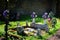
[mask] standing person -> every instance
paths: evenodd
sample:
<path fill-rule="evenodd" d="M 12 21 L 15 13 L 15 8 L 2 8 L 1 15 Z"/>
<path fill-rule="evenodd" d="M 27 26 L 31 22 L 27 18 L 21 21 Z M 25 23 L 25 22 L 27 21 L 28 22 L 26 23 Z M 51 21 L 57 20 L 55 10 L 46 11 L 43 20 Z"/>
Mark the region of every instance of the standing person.
<path fill-rule="evenodd" d="M 35 19 L 37 16 L 35 12 L 34 11 L 31 15 L 32 19 L 32 23 L 35 23 Z"/>
<path fill-rule="evenodd" d="M 46 11 L 42 17 L 44 20 L 44 24 L 47 24 L 48 13 Z"/>

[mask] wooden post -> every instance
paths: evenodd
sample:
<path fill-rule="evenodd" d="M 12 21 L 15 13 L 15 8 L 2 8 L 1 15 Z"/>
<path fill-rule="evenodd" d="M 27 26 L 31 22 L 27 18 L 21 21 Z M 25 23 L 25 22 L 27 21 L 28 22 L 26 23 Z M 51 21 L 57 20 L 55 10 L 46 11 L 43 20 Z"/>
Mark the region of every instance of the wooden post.
<path fill-rule="evenodd" d="M 56 12 L 55 16 L 58 17 L 60 17 L 60 0 L 56 0 Z"/>
<path fill-rule="evenodd" d="M 5 40 L 8 40 L 8 35 L 7 30 L 8 32 L 8 26 L 9 22 L 7 18 L 5 18 L 5 25 L 6 23 L 5 28 Z M 8 9 L 8 0 L 5 0 L 5 6 L 6 4 L 5 9 L 5 10 Z"/>
<path fill-rule="evenodd" d="M 5 28 L 5 39 L 8 40 L 8 32 L 7 34 L 8 28 L 8 23 L 6 23 Z"/>

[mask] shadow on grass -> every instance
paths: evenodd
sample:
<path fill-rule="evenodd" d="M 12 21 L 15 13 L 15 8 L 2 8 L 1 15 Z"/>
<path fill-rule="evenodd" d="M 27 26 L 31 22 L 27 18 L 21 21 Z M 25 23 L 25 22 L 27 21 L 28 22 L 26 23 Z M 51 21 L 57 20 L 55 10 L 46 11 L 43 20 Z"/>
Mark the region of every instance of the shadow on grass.
<path fill-rule="evenodd" d="M 27 22 L 32 22 L 32 18 L 27 16 L 28 17 L 22 17 L 22 18 L 18 20 L 13 20 L 8 22 L 17 22 L 21 21 L 24 22 L 29 21 Z M 36 22 L 43 22 L 43 19 L 41 17 L 37 17 L 36 20 Z M 4 21 L 0 21 L 0 25 L 5 24 Z"/>
<path fill-rule="evenodd" d="M 0 21 L 0 25 L 5 24 L 4 21 Z"/>

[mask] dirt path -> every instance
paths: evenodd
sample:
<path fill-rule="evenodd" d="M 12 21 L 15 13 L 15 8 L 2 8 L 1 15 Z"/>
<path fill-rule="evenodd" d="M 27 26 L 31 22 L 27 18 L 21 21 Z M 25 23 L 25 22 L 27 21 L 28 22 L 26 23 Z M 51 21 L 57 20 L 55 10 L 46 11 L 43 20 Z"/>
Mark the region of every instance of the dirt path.
<path fill-rule="evenodd" d="M 59 30 L 55 33 L 57 34 L 55 34 L 47 40 L 60 40 L 60 30 Z"/>
<path fill-rule="evenodd" d="M 4 37 L 0 37 L 0 40 L 5 40 L 5 38 Z"/>

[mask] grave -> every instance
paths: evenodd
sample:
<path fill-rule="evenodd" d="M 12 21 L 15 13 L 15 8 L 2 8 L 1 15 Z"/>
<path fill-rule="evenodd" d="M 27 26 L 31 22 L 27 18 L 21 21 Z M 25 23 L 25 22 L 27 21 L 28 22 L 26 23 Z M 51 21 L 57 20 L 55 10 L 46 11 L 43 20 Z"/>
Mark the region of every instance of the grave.
<path fill-rule="evenodd" d="M 31 27 L 35 28 L 33 29 L 37 29 L 46 30 L 44 31 L 49 32 L 49 29 L 47 24 L 41 24 L 31 23 Z"/>

